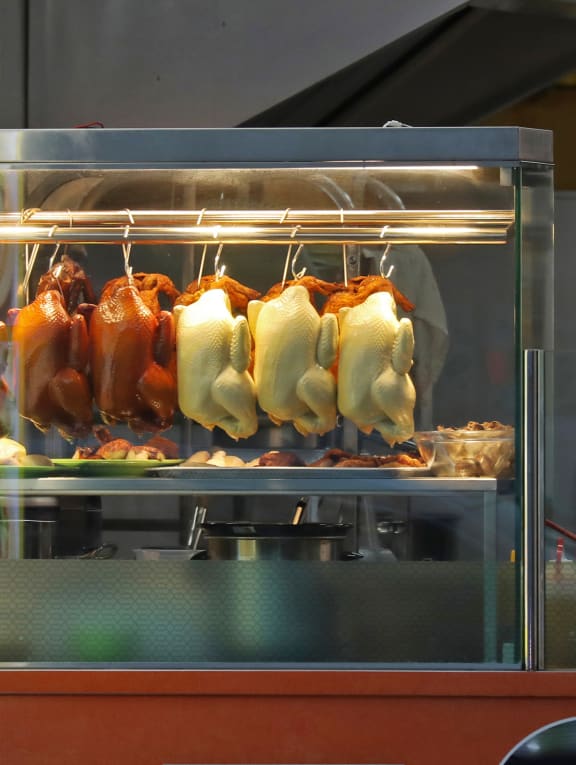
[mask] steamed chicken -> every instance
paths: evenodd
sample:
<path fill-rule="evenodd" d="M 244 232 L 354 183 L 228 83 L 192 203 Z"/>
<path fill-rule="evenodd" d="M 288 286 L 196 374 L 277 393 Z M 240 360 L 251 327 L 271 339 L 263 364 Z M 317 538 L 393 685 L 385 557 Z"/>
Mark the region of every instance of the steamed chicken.
<path fill-rule="evenodd" d="M 178 377 L 178 403 L 183 414 L 210 430 L 218 426 L 234 439 L 247 438 L 257 431 L 256 394 L 253 380 L 248 371 L 251 346 L 250 333 L 246 318 L 240 315 L 233 318 L 229 296 L 222 289 L 212 289 L 203 293 L 197 301 L 186 306 L 180 305 L 175 307 L 177 327 L 176 338 Z"/>
<path fill-rule="evenodd" d="M 336 358 L 338 338 L 337 318 L 332 314 L 320 317 L 311 303 L 308 290 L 303 285 L 289 286 L 277 297 L 268 302 L 252 301 L 248 306 L 248 318 L 255 342 L 254 376 L 259 404 L 274 423 L 292 422 L 297 431 L 303 435 L 314 433 L 322 435 L 336 426 L 336 381 L 329 370 Z"/>
<path fill-rule="evenodd" d="M 375 428 L 391 446 L 410 438 L 414 432 L 415 388 L 408 373 L 412 365 L 414 342 L 412 323 L 408 318 L 397 319 L 394 297 L 388 292 L 378 292 L 371 295 L 362 303 L 352 308 L 344 308 L 339 311 L 340 335 L 338 370 L 338 408 L 342 415 L 348 418 L 363 432 L 369 433 Z"/>

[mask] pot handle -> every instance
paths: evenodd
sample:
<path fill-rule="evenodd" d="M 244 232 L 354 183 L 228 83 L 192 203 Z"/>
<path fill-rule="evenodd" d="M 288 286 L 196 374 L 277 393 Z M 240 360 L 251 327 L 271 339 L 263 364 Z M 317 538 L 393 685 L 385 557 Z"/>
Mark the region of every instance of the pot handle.
<path fill-rule="evenodd" d="M 78 559 L 104 560 L 113 558 L 116 554 L 118 550 L 117 544 L 109 543 L 105 543 L 97 547 L 85 552 L 77 556 Z"/>
<path fill-rule="evenodd" d="M 356 552 L 344 552 L 341 557 L 340 560 L 345 561 L 349 561 L 363 559 L 364 555 L 360 553 Z"/>
<path fill-rule="evenodd" d="M 191 550 L 191 555 L 190 560 L 208 560 L 209 556 L 207 550 L 201 549 L 199 550 Z"/>

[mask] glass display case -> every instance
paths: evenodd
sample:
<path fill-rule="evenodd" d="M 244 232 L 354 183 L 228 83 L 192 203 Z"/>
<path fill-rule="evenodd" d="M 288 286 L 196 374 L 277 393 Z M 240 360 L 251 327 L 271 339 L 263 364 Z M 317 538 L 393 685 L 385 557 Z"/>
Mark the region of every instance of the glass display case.
<path fill-rule="evenodd" d="M 309 667 L 519 669 L 542 665 L 541 540 L 550 406 L 544 357 L 553 350 L 553 175 L 550 133 L 517 128 L 402 128 L 302 129 L 0 131 L 0 315 L 2 336 L 0 582 L 0 661 L 6 666 Z"/>

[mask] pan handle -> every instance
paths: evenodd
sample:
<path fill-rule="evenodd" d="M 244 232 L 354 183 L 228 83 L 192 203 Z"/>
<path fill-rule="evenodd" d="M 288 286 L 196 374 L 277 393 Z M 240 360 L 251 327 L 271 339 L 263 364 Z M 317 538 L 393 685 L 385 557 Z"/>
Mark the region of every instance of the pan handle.
<path fill-rule="evenodd" d="M 76 556 L 71 556 L 77 559 L 102 560 L 112 559 L 116 554 L 118 550 L 118 545 L 111 543 L 104 543 L 97 547 L 84 552 Z"/>
<path fill-rule="evenodd" d="M 203 549 L 194 549 L 191 555 L 190 560 L 209 560 L 209 556 L 207 550 Z"/>
<path fill-rule="evenodd" d="M 298 525 L 301 520 L 308 503 L 308 499 L 304 497 L 300 497 L 298 501 L 295 510 L 291 523 L 294 525 Z"/>

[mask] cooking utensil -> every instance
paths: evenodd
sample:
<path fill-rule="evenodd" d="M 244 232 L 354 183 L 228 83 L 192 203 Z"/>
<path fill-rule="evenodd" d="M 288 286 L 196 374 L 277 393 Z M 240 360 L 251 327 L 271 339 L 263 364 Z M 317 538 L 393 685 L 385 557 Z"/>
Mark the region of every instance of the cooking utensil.
<path fill-rule="evenodd" d="M 56 522 L 52 520 L 8 519 L 1 519 L 0 524 L 0 559 L 49 559 L 53 557 L 53 551 L 55 536 Z"/>
<path fill-rule="evenodd" d="M 190 560 L 196 556 L 196 552 L 187 547 L 183 548 L 157 547 L 146 547 L 144 548 L 137 548 L 133 550 L 134 555 L 137 560 L 168 560 L 175 561 Z"/>
<path fill-rule="evenodd" d="M 76 559 L 105 560 L 115 557 L 118 550 L 117 545 L 110 543 L 106 543 L 87 551 L 76 556 Z"/>
<path fill-rule="evenodd" d="M 297 503 L 294 515 L 292 519 L 292 525 L 298 525 L 302 518 L 304 512 L 307 506 L 307 498 L 300 498 Z"/>
<path fill-rule="evenodd" d="M 202 525 L 205 520 L 208 508 L 196 505 L 191 523 L 186 547 L 194 552 L 197 548 L 200 537 L 202 533 Z"/>
<path fill-rule="evenodd" d="M 242 560 L 246 561 L 265 560 L 315 560 L 319 561 L 344 560 L 359 557 L 355 554 L 346 552 L 344 548 L 347 534 L 352 525 L 348 524 L 302 523 L 241 523 L 210 522 L 202 524 L 208 557 L 213 560 Z"/>

